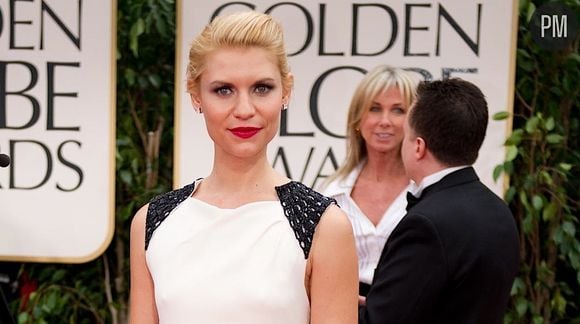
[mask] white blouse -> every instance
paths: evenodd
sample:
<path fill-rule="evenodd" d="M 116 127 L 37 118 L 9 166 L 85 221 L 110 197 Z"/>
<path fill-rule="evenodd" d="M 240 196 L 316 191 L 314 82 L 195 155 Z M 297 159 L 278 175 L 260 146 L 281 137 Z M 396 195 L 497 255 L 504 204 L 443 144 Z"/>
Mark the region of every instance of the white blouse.
<path fill-rule="evenodd" d="M 336 199 L 338 204 L 348 217 L 352 225 L 358 255 L 359 277 L 359 281 L 367 284 L 371 284 L 380 256 L 387 240 L 391 233 L 406 213 L 406 194 L 412 185 L 410 184 L 404 189 L 400 193 L 387 209 L 376 227 L 361 210 L 351 196 L 352 191 L 364 164 L 364 162 L 359 165 L 345 178 L 335 180 L 328 185 L 322 192 L 326 196 Z"/>

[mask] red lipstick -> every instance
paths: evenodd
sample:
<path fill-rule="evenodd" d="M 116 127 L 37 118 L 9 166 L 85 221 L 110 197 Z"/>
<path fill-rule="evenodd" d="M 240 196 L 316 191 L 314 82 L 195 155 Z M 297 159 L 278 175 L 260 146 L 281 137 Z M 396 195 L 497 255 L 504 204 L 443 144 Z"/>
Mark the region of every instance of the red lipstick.
<path fill-rule="evenodd" d="M 258 133 L 261 129 L 262 128 L 250 127 L 235 127 L 237 128 L 233 128 L 229 129 L 234 135 L 244 139 L 250 138 L 251 137 Z"/>

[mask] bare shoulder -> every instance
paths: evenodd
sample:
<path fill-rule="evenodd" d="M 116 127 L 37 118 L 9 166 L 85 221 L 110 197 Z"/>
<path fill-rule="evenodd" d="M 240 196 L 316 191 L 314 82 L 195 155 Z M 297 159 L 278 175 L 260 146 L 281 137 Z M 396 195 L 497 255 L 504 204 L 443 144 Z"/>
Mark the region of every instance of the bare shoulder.
<path fill-rule="evenodd" d="M 143 249 L 145 242 L 145 235 L 146 221 L 149 204 L 146 204 L 139 209 L 134 216 L 131 223 L 130 235 L 131 237 L 131 245 L 139 245 L 143 242 Z"/>
<path fill-rule="evenodd" d="M 354 245 L 354 237 L 351 224 L 345 213 L 336 205 L 332 204 L 326 209 L 319 222 L 313 238 L 313 259 L 319 259 L 327 257 L 325 256 L 340 254 L 346 256 L 338 251 L 346 252 L 351 250 L 355 252 Z"/>
<path fill-rule="evenodd" d="M 142 227 L 144 228 L 146 221 L 146 220 L 149 204 L 146 204 L 139 209 L 133 217 L 131 224 L 131 225 L 132 231 L 134 227 Z"/>
<path fill-rule="evenodd" d="M 343 235 L 352 236 L 352 227 L 350 222 L 348 218 L 344 212 L 335 204 L 331 204 L 325 211 L 321 218 L 317 228 L 317 232 L 321 232 L 321 234 L 334 236 L 335 235 L 341 236 Z"/>

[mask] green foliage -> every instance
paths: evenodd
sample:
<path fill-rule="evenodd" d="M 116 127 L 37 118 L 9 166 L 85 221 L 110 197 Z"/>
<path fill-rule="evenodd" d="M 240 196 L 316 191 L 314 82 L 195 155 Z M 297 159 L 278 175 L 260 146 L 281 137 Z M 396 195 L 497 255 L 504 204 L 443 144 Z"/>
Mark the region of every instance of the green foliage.
<path fill-rule="evenodd" d="M 116 225 L 113 241 L 104 254 L 94 261 L 80 265 L 42 264 L 23 264 L 20 272 L 39 284 L 27 303 L 16 301 L 12 306 L 18 316 L 18 323 L 126 323 L 129 280 L 128 248 L 131 219 L 138 209 L 156 194 L 170 189 L 172 181 L 172 135 L 174 78 L 175 0 L 118 0 L 117 25 L 117 118 L 116 179 Z"/>
<path fill-rule="evenodd" d="M 580 243 L 577 231 L 579 210 L 580 154 L 579 150 L 580 114 L 577 99 L 580 88 L 579 75 L 578 37 L 570 48 L 564 51 L 553 52 L 541 49 L 533 41 L 527 26 L 532 14 L 544 1 L 521 0 L 520 5 L 520 24 L 518 34 L 516 97 L 513 116 L 513 132 L 505 143 L 507 152 L 505 162 L 495 168 L 493 176 L 496 180 L 503 172 L 510 176 L 510 185 L 505 196 L 514 214 L 520 230 L 520 244 L 521 262 L 519 275 L 512 288 L 511 306 L 505 318 L 505 323 L 552 323 L 580 321 L 580 315 L 578 294 L 580 285 Z M 572 0 L 563 2 L 578 12 L 580 2 Z M 506 111 L 493 115 L 494 120 L 501 120 L 510 117 Z"/>

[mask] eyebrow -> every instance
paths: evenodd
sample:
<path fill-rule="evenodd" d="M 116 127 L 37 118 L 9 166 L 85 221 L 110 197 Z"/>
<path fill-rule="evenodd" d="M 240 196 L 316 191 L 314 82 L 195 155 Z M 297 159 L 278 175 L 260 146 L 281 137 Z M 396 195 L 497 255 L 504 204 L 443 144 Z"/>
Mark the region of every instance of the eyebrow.
<path fill-rule="evenodd" d="M 210 86 L 216 86 L 231 85 L 232 83 L 230 82 L 218 80 L 216 80 L 209 83 Z M 254 82 L 254 84 L 263 83 L 275 82 L 277 81 L 273 78 L 263 78 Z"/>

